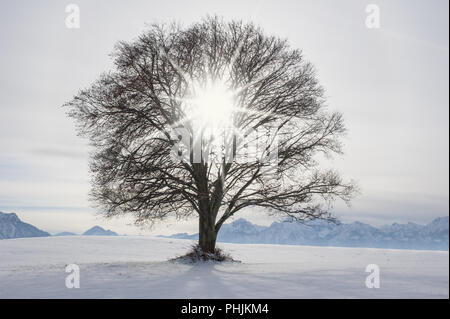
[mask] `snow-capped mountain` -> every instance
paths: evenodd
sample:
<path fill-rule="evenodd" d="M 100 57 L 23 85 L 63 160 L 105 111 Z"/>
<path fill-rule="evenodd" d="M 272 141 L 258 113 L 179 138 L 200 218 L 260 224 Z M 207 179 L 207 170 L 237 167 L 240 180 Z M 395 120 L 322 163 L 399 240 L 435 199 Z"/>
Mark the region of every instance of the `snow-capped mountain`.
<path fill-rule="evenodd" d="M 91 236 L 118 236 L 118 234 L 117 233 L 110 230 L 106 230 L 99 226 L 94 226 L 82 234 L 82 235 Z"/>
<path fill-rule="evenodd" d="M 239 243 L 280 244 L 327 246 L 362 247 L 409 249 L 449 250 L 449 217 L 441 217 L 424 226 L 413 223 L 401 224 L 396 223 L 378 228 L 359 222 L 355 222 L 348 224 L 336 224 L 321 220 L 316 220 L 304 223 L 292 222 L 275 222 L 267 227 L 255 225 L 242 218 L 228 224 L 223 225 L 218 235 L 218 241 L 222 242 Z M 198 238 L 198 234 L 190 235 L 186 233 L 171 235 L 170 238 L 193 239 Z"/>
<path fill-rule="evenodd" d="M 20 238 L 25 237 L 43 237 L 50 236 L 50 234 L 35 227 L 27 223 L 22 222 L 15 213 L 6 213 L 0 212 L 0 239 Z"/>

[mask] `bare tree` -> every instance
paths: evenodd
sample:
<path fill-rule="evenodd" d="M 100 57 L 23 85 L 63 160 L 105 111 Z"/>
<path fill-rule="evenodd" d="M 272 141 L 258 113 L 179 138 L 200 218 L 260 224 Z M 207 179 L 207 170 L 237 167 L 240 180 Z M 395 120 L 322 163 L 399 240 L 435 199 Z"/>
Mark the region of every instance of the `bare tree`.
<path fill-rule="evenodd" d="M 244 208 L 253 206 L 270 213 L 284 214 L 296 220 L 333 219 L 329 210 L 336 197 L 348 202 L 356 189 L 351 182 L 345 183 L 335 171 L 321 170 L 315 156 L 321 153 L 326 155 L 341 154 L 340 138 L 345 131 L 341 114 L 327 112 L 322 88 L 317 81 L 313 66 L 304 60 L 301 51 L 290 48 L 286 40 L 265 35 L 260 28 L 240 22 L 227 23 L 215 16 L 186 28 L 175 25 L 155 25 L 131 43 L 119 42 L 113 54 L 115 66 L 113 71 L 104 74 L 89 88 L 81 91 L 66 105 L 70 108 L 69 115 L 76 119 L 80 134 L 89 138 L 95 149 L 91 164 L 93 175 L 92 197 L 98 203 L 105 217 L 133 214 L 137 225 L 161 220 L 169 216 L 186 217 L 197 214 L 199 219 L 199 244 L 204 252 L 214 252 L 218 232 L 224 222 Z M 271 127 L 271 131 L 264 143 L 265 147 L 254 160 L 238 161 L 240 150 L 248 149 L 250 131 Z M 227 135 L 227 152 L 213 158 L 212 146 L 218 139 L 217 126 L 224 123 L 231 126 L 235 134 Z M 233 107 L 223 113 L 224 94 L 230 94 Z M 211 97 L 199 112 L 198 97 L 209 92 Z M 199 148 L 202 152 L 199 157 L 193 150 Z M 268 173 L 267 167 L 274 167 L 273 173 Z"/>

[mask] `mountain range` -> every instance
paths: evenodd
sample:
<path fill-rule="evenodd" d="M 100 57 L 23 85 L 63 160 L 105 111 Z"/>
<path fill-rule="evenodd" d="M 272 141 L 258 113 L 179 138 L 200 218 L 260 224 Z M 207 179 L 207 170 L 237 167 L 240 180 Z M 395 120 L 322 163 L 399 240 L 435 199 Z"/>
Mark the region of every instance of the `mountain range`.
<path fill-rule="evenodd" d="M 449 216 L 434 219 L 428 225 L 421 225 L 413 223 L 385 225 L 377 228 L 367 224 L 359 222 L 334 224 L 323 220 L 315 220 L 303 223 L 295 222 L 275 222 L 268 226 L 256 225 L 242 218 L 223 225 L 218 235 L 218 242 L 258 244 L 281 244 L 323 246 L 364 247 L 381 248 L 412 249 L 449 250 Z M 39 237 L 52 236 L 47 232 L 39 229 L 32 225 L 21 221 L 15 213 L 0 213 L 0 239 L 28 237 Z M 86 236 L 117 236 L 118 234 L 110 230 L 106 230 L 98 226 L 94 226 L 82 234 Z M 162 237 L 188 239 L 198 239 L 198 234 L 179 233 L 169 236 L 159 236 Z M 62 232 L 54 236 L 70 236 L 78 234 L 69 232 Z"/>
<path fill-rule="evenodd" d="M 218 242 L 257 244 L 282 244 L 324 246 L 360 247 L 377 248 L 414 249 L 449 250 L 449 216 L 434 219 L 430 224 L 421 225 L 410 222 L 406 224 L 395 223 L 377 228 L 367 224 L 359 222 L 335 224 L 324 220 L 315 220 L 301 223 L 297 222 L 275 222 L 268 226 L 262 226 L 256 225 L 242 218 L 223 225 L 218 235 Z M 179 233 L 169 236 L 160 236 L 163 237 L 189 239 L 198 239 L 198 234 Z"/>
<path fill-rule="evenodd" d="M 27 237 L 41 237 L 52 236 L 47 232 L 43 231 L 32 225 L 24 222 L 20 220 L 18 216 L 14 213 L 6 213 L 0 212 L 0 239 L 22 238 Z M 110 230 L 106 230 L 99 226 L 94 226 L 82 234 L 88 236 L 117 236 L 118 234 Z M 77 234 L 70 232 L 62 232 L 55 235 L 56 236 L 73 236 Z"/>

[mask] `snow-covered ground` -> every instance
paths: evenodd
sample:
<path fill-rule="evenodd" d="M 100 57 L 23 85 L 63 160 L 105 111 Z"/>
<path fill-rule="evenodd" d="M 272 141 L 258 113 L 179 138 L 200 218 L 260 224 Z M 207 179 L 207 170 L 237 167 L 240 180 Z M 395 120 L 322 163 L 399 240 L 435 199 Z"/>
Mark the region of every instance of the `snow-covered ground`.
<path fill-rule="evenodd" d="M 48 237 L 0 240 L 0 298 L 449 298 L 449 253 L 442 251 L 426 251 L 298 246 L 278 245 L 218 244 L 242 263 L 234 263 L 193 265 L 170 262 L 166 260 L 186 252 L 193 242 L 188 240 L 147 237 L 94 237 L 73 236 L 69 237 Z M 66 275 L 65 266 L 74 263 L 80 266 L 80 288 L 67 289 L 65 283 Z M 365 271 L 368 264 L 377 264 L 380 270 L 380 288 L 367 289 L 365 282 L 368 275 Z"/>

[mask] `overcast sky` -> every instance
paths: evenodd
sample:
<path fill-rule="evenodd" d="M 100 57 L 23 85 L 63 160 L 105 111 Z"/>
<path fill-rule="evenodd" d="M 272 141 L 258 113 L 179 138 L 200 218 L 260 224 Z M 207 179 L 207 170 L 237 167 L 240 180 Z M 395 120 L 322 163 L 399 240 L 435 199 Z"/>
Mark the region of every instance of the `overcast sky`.
<path fill-rule="evenodd" d="M 95 216 L 87 197 L 89 192 L 88 152 L 87 141 L 76 136 L 72 120 L 67 117 L 61 105 L 111 67 L 111 61 L 108 55 L 117 41 L 134 39 L 151 23 L 176 21 L 188 25 L 208 15 L 216 14 L 227 19 L 240 19 L 257 23 L 269 34 L 287 38 L 293 47 L 303 49 L 306 58 L 316 66 L 321 83 L 325 87 L 330 108 L 343 112 L 349 132 L 345 142 L 345 156 L 325 164 L 336 168 L 346 177 L 358 180 L 362 193 L 349 208 L 338 202 L 333 212 L 345 222 L 357 220 L 375 225 L 411 221 L 426 224 L 436 217 L 449 215 L 449 92 L 448 0 L 414 1 L 408 0 L 372 1 L 281 1 L 175 1 L 171 0 L 157 1 L 71 1 L 80 7 L 80 29 L 69 29 L 65 26 L 67 1 L 0 1 L 0 212 L 15 212 L 24 220 L 50 232 L 67 231 L 81 232 L 96 224 L 127 234 L 152 234 L 196 231 L 197 222 L 165 223 L 150 231 L 135 228 L 128 219 L 105 221 Z M 380 12 L 380 28 L 366 28 L 366 6 L 369 2 L 378 5 Z M 247 212 L 241 215 L 257 223 L 266 224 L 273 220 L 258 212 Z"/>

